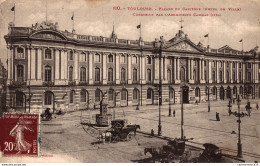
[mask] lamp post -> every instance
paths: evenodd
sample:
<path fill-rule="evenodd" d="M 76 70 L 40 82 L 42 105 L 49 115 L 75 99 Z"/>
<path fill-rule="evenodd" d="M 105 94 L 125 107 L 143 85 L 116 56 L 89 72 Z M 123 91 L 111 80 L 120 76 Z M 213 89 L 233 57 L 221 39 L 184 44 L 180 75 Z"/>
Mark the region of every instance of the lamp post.
<path fill-rule="evenodd" d="M 183 115 L 184 117 L 183 110 L 183 86 L 181 86 L 181 92 L 180 94 L 181 98 L 180 96 L 181 102 L 181 140 L 185 139 L 184 138 L 184 119 Z"/>
<path fill-rule="evenodd" d="M 232 108 L 231 100 L 229 100 L 229 104 L 227 105 L 228 107 L 228 112 L 230 116 L 231 114 L 231 106 Z"/>
<path fill-rule="evenodd" d="M 210 87 L 208 85 L 207 89 L 208 99 L 208 112 L 210 112 Z"/>
<path fill-rule="evenodd" d="M 237 157 L 241 158 L 242 156 L 242 146 L 240 133 L 241 129 L 240 127 L 241 123 L 241 119 L 239 119 L 245 116 L 248 116 L 248 114 L 242 112 L 241 114 L 240 109 L 241 102 L 239 94 L 238 96 L 237 102 L 238 106 L 238 112 L 234 111 L 236 112 L 231 112 L 234 116 L 238 117 L 237 124 L 238 122 L 238 141 L 237 146 L 238 150 L 237 153 Z"/>
<path fill-rule="evenodd" d="M 161 63 L 162 51 L 162 47 L 164 40 L 162 35 L 160 38 L 160 42 L 159 40 L 160 44 L 159 53 L 159 117 L 158 132 L 158 136 L 161 136 L 162 134 L 161 117 L 161 110 L 162 98 L 162 94 L 161 90 L 162 92 L 161 87 L 162 89 L 161 85 L 162 87 L 161 83 L 162 85 L 161 74 Z"/>

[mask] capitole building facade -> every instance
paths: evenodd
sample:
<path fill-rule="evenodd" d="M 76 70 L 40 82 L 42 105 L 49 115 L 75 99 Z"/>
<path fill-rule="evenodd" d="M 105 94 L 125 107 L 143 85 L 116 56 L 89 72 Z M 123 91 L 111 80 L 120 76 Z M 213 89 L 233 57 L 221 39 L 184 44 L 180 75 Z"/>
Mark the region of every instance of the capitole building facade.
<path fill-rule="evenodd" d="M 158 89 L 161 81 L 162 93 L 162 104 L 171 104 L 183 102 L 188 103 L 205 102 L 209 100 L 224 100 L 235 99 L 240 95 L 244 98 L 260 98 L 259 70 L 260 62 L 257 47 L 247 52 L 235 50 L 226 45 L 218 49 L 206 48 L 200 44 L 194 44 L 182 30 L 178 31 L 175 37 L 168 41 L 161 39 L 150 42 L 139 40 L 118 39 L 113 31 L 111 37 L 82 35 L 58 30 L 58 23 L 44 22 L 40 24 L 37 23 L 31 27 L 15 27 L 12 23 L 8 26 L 9 31 L 5 38 L 7 44 L 8 70 L 7 93 L 7 106 L 9 111 L 13 110 L 21 112 L 41 112 L 47 108 L 54 110 L 74 110 L 87 109 L 94 106 L 98 109 L 101 99 L 107 101 L 109 107 L 117 107 L 158 104 L 159 94 Z"/>

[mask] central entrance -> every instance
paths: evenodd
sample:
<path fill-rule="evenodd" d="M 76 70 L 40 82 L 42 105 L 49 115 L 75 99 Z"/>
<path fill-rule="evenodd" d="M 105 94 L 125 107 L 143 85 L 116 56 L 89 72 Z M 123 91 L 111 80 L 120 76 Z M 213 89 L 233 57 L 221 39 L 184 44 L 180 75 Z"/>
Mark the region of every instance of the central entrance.
<path fill-rule="evenodd" d="M 189 87 L 187 86 L 183 86 L 182 89 L 182 99 L 183 103 L 189 103 Z"/>

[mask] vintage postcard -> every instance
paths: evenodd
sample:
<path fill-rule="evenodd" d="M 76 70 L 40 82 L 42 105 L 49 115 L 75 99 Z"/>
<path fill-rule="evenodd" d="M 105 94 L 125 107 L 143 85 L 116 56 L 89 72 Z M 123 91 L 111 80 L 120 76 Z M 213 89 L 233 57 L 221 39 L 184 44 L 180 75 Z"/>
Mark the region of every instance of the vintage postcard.
<path fill-rule="evenodd" d="M 260 109 L 260 55 L 259 51 L 260 35 L 260 0 L 220 0 L 216 1 L 208 0 L 1 0 L 0 7 L 0 153 L 0 163 L 82 163 L 182 163 L 186 164 L 215 163 L 241 165 L 248 163 L 256 166 L 260 160 Z"/>

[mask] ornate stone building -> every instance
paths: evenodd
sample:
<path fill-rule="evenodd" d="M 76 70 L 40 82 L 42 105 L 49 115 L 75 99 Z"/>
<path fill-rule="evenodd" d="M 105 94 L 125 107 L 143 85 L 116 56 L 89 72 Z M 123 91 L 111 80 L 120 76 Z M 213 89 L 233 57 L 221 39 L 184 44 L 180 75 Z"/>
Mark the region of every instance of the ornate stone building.
<path fill-rule="evenodd" d="M 259 54 L 256 49 L 246 52 L 237 51 L 226 45 L 218 49 L 204 48 L 200 43 L 196 46 L 181 29 L 170 41 L 158 40 L 151 42 L 136 40 L 118 39 L 113 32 L 110 38 L 99 36 L 80 35 L 66 31 L 58 30 L 57 24 L 43 22 L 42 24 L 36 24 L 31 27 L 19 27 L 9 26 L 9 33 L 5 36 L 8 52 L 8 58 L 7 105 L 9 109 L 13 108 L 17 111 L 41 111 L 46 108 L 67 110 L 84 109 L 95 104 L 97 108 L 103 96 L 111 107 L 139 105 L 158 104 L 159 71 L 161 72 L 162 92 L 162 104 L 179 103 L 181 96 L 184 103 L 202 102 L 208 100 L 222 100 L 236 98 L 239 94 L 245 97 L 255 98 L 260 96 L 259 75 Z"/>

